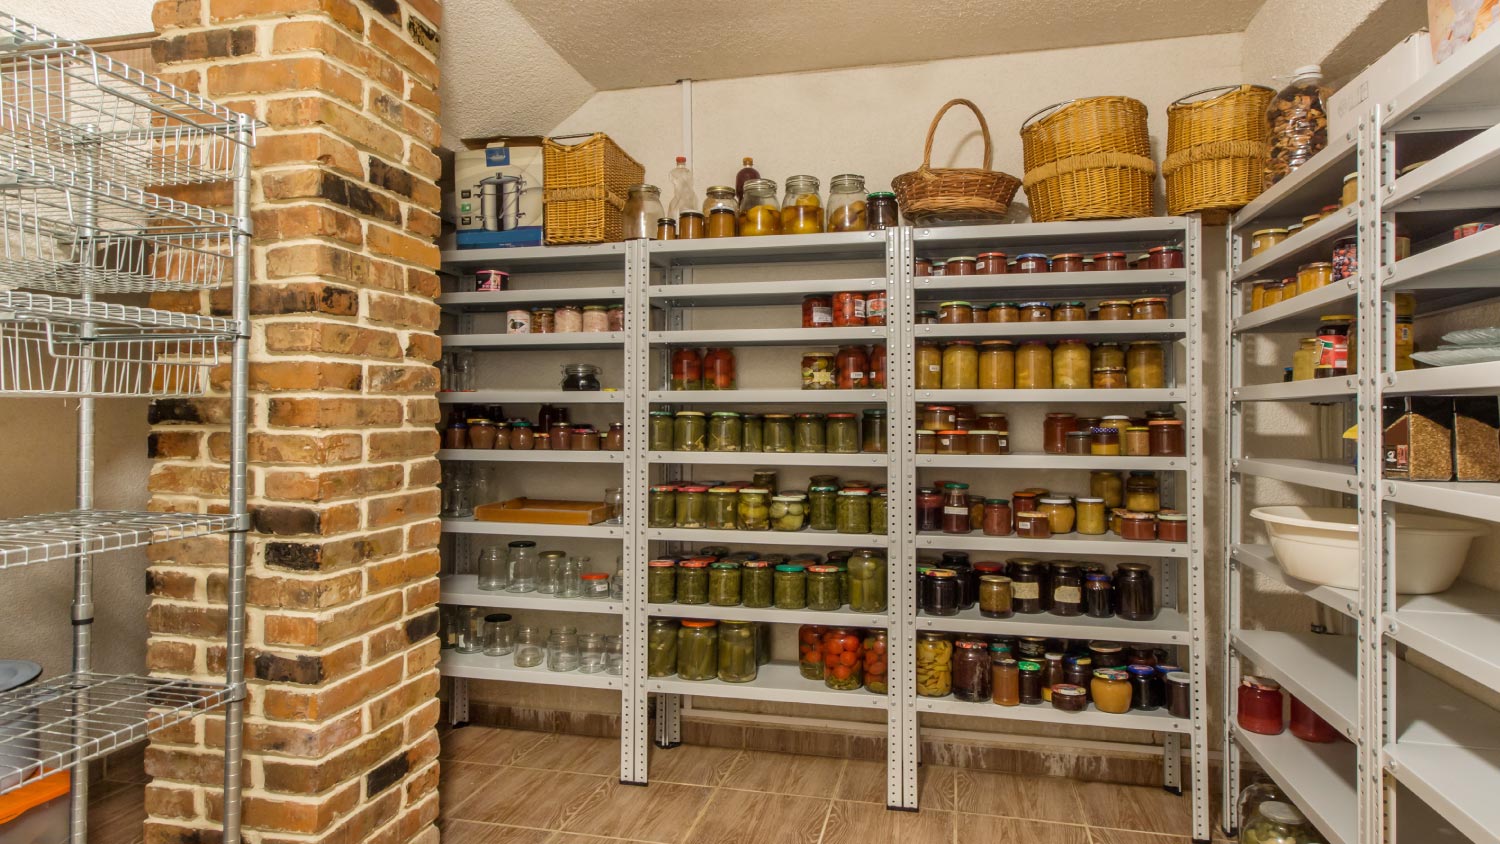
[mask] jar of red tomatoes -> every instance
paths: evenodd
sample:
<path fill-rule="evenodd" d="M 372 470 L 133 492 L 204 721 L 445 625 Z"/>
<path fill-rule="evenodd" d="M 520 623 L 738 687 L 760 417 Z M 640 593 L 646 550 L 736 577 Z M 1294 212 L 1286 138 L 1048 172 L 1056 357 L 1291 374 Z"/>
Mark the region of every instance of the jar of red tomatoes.
<path fill-rule="evenodd" d="M 886 314 L 887 294 L 884 290 L 872 292 L 866 295 L 866 302 L 865 309 L 867 325 L 876 326 L 882 326 L 886 324 Z"/>
<path fill-rule="evenodd" d="M 703 360 L 699 350 L 690 348 L 680 348 L 674 351 L 671 362 L 670 386 L 672 390 L 702 390 L 703 368 Z"/>
<path fill-rule="evenodd" d="M 865 690 L 878 694 L 886 694 L 888 690 L 888 669 L 887 658 L 888 646 L 887 631 L 879 629 L 870 629 L 865 632 L 863 643 L 863 681 Z"/>
<path fill-rule="evenodd" d="M 802 677 L 811 680 L 823 680 L 824 670 L 822 648 L 822 638 L 825 628 L 818 625 L 802 625 L 798 632 L 799 670 Z"/>
<path fill-rule="evenodd" d="M 1283 700 L 1284 694 L 1276 680 L 1246 674 L 1239 687 L 1237 700 L 1238 706 L 1237 722 L 1240 728 L 1253 733 L 1276 736 L 1284 731 Z"/>
<path fill-rule="evenodd" d="M 822 654 L 824 666 L 824 682 L 828 688 L 847 691 L 858 690 L 863 686 L 862 675 L 863 649 L 862 641 L 857 631 L 851 628 L 827 628 L 822 635 Z"/>
<path fill-rule="evenodd" d="M 736 390 L 736 366 L 734 354 L 731 349 L 719 347 L 707 349 L 702 362 L 702 390 Z"/>
<path fill-rule="evenodd" d="M 832 301 L 832 324 L 837 327 L 862 326 L 867 325 L 865 294 L 845 291 L 833 294 Z"/>
<path fill-rule="evenodd" d="M 831 327 L 834 323 L 832 300 L 828 296 L 815 295 L 804 297 L 802 305 L 802 328 L 812 328 Z"/>
<path fill-rule="evenodd" d="M 868 364 L 868 357 L 862 346 L 840 346 L 836 356 L 837 382 L 838 389 L 863 389 L 869 387 Z"/>
<path fill-rule="evenodd" d="M 868 355 L 868 367 L 869 371 L 868 378 L 870 387 L 880 389 L 886 389 L 886 349 L 884 344 L 875 344 Z"/>
<path fill-rule="evenodd" d="M 1290 695 L 1289 730 L 1295 736 L 1305 741 L 1316 743 L 1329 743 L 1337 741 L 1342 737 L 1336 729 L 1313 710 L 1300 701 L 1295 695 Z"/>

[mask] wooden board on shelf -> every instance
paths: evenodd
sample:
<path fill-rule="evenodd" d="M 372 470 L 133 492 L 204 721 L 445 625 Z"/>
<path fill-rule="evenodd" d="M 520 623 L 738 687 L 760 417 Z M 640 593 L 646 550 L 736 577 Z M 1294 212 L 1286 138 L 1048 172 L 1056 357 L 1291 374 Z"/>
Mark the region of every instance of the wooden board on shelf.
<path fill-rule="evenodd" d="M 609 518 L 609 506 L 602 502 L 550 500 L 519 497 L 500 502 L 476 506 L 474 518 L 478 521 L 515 522 L 537 524 L 587 525 L 600 523 Z"/>

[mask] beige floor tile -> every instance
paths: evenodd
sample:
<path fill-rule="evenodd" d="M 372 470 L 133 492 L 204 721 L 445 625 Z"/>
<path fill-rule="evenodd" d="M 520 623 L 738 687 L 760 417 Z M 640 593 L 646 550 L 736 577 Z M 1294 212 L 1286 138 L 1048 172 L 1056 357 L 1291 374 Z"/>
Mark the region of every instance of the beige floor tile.
<path fill-rule="evenodd" d="M 1191 800 L 1189 794 L 1175 795 L 1158 788 L 1142 786 L 1128 786 L 1106 783 L 1079 783 L 1077 787 L 1087 812 L 1087 823 L 1093 827 L 1140 831 L 1179 836 L 1190 836 L 1192 831 Z"/>
<path fill-rule="evenodd" d="M 571 812 L 583 807 L 596 805 L 602 798 L 605 788 L 613 782 L 606 778 L 580 774 L 505 767 L 447 816 L 451 819 L 507 824 L 531 828 L 559 830 Z"/>
<path fill-rule="evenodd" d="M 821 844 L 951 844 L 954 837 L 954 813 L 928 809 L 917 812 L 893 811 L 877 805 L 834 800 L 830 810 Z"/>
<path fill-rule="evenodd" d="M 1182 836 L 1166 835 L 1091 827 L 1089 831 L 1092 837 L 1091 844 L 1192 844 L 1192 838 Z"/>
<path fill-rule="evenodd" d="M 1067 823 L 1083 823 L 1085 818 L 1083 802 L 1077 782 L 1069 779 L 965 770 L 955 772 L 957 800 L 956 810 L 962 812 Z"/>
<path fill-rule="evenodd" d="M 957 814 L 958 839 L 967 844 L 1091 844 L 1088 829 L 1081 825 L 1076 825 L 982 815 Z"/>
<path fill-rule="evenodd" d="M 502 769 L 495 766 L 445 760 L 440 762 L 440 780 L 439 785 L 440 817 L 454 817 L 453 812 L 464 802 L 475 794 L 488 791 L 487 782 L 499 775 Z"/>
<path fill-rule="evenodd" d="M 848 760 L 834 795 L 836 799 L 887 805 L 887 767 L 885 763 L 856 760 Z M 919 771 L 920 783 L 919 802 L 920 807 L 946 811 L 953 809 L 954 769 L 937 766 L 920 766 Z"/>
<path fill-rule="evenodd" d="M 644 842 L 637 840 L 567 833 L 559 832 L 547 840 L 546 844 L 652 844 L 652 842 Z M 446 840 L 443 844 L 447 844 Z"/>
<path fill-rule="evenodd" d="M 620 743 L 618 739 L 556 734 L 550 734 L 542 741 L 531 745 L 525 752 L 514 759 L 511 764 L 518 767 L 545 769 L 617 777 L 620 769 Z"/>
<path fill-rule="evenodd" d="M 516 730 L 479 726 L 469 726 L 449 731 L 442 736 L 440 758 L 491 765 L 503 765 L 526 752 L 529 748 L 552 735 L 538 731 Z"/>
<path fill-rule="evenodd" d="M 846 760 L 838 758 L 745 750 L 721 785 L 731 788 L 791 795 L 828 795 L 836 784 Z"/>
<path fill-rule="evenodd" d="M 778 844 L 818 844 L 831 801 L 814 797 L 761 793 L 721 789 L 716 792 L 690 833 L 688 840 L 695 844 L 762 844 L 769 841 Z"/>
<path fill-rule="evenodd" d="M 741 753 L 739 749 L 686 745 L 682 745 L 674 748 L 666 749 L 651 746 L 648 772 L 651 781 L 706 786 L 720 785 L 729 774 Z"/>
<path fill-rule="evenodd" d="M 668 783 L 654 783 L 648 786 L 623 785 L 614 781 L 606 781 L 605 789 L 580 802 L 575 811 L 570 811 L 561 828 L 566 832 L 626 838 L 668 844 L 684 844 L 688 830 L 712 795 L 712 789 Z"/>
<path fill-rule="evenodd" d="M 476 822 L 455 820 L 445 823 L 441 836 L 442 844 L 547 844 L 555 833 L 545 830 L 536 830 Z"/>

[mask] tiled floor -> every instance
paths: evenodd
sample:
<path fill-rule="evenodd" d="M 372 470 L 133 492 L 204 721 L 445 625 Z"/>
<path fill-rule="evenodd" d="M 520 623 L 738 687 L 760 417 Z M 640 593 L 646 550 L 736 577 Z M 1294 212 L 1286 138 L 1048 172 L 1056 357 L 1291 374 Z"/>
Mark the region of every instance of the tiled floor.
<path fill-rule="evenodd" d="M 920 813 L 887 811 L 883 763 L 689 746 L 664 751 L 652 747 L 652 785 L 644 788 L 618 784 L 618 741 L 468 726 L 444 735 L 441 824 L 445 844 L 872 844 L 1178 844 L 1190 843 L 1190 802 L 1155 788 L 1122 786 L 931 767 L 924 770 Z"/>

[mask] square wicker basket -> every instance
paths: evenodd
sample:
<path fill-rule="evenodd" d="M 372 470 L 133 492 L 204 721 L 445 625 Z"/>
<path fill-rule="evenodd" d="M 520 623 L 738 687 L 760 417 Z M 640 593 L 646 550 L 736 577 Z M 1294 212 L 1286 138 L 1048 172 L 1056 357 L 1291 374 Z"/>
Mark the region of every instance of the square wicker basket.
<path fill-rule="evenodd" d="M 644 181 L 644 168 L 604 133 L 595 133 L 587 136 L 567 136 L 586 138 L 575 144 L 564 144 L 552 138 L 544 139 L 544 243 L 549 244 L 576 244 L 618 241 L 623 239 L 623 211 L 629 187 Z"/>

